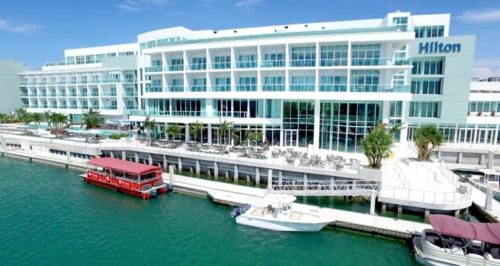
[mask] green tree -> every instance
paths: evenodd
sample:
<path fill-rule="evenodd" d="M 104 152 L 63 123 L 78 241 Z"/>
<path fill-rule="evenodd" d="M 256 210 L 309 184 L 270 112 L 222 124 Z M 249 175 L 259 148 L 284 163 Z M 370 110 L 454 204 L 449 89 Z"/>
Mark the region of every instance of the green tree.
<path fill-rule="evenodd" d="M 227 141 L 227 136 L 229 133 L 229 137 L 232 138 L 231 133 L 233 127 L 231 122 L 224 120 L 223 122 L 219 124 L 219 144 L 223 144 L 225 145 Z"/>
<path fill-rule="evenodd" d="M 245 135 L 245 139 L 250 147 L 255 144 L 256 144 L 262 140 L 262 131 L 248 130 Z"/>
<path fill-rule="evenodd" d="M 171 138 L 173 139 L 177 139 L 177 137 L 180 137 L 182 132 L 182 127 L 177 124 L 170 124 L 166 130 L 167 135 Z"/>
<path fill-rule="evenodd" d="M 382 160 L 390 155 L 390 148 L 393 142 L 392 132 L 385 127 L 384 125 L 380 124 L 372 131 L 366 135 L 362 142 L 364 153 L 368 160 L 369 164 L 372 168 L 381 168 Z"/>
<path fill-rule="evenodd" d="M 24 124 L 25 124 L 25 129 L 32 121 L 33 123 L 33 115 L 31 113 L 23 112 L 25 113 L 21 113 L 18 117 L 18 120 Z"/>
<path fill-rule="evenodd" d="M 152 138 L 151 134 L 154 129 L 155 129 L 156 125 L 156 121 L 153 119 L 148 115 L 149 116 L 146 116 L 144 123 L 144 129 L 147 130 L 148 134 L 147 133 L 148 138 L 148 142 L 150 143 L 152 142 Z"/>
<path fill-rule="evenodd" d="M 60 135 L 63 128 L 67 124 L 68 120 L 68 118 L 65 114 L 59 113 L 46 112 L 45 114 L 48 125 L 52 130 L 52 131 L 56 136 Z"/>
<path fill-rule="evenodd" d="M 32 118 L 32 122 L 34 122 L 37 126 L 37 130 L 39 127 L 41 122 L 44 121 L 44 116 L 40 113 L 33 113 L 31 118 Z"/>
<path fill-rule="evenodd" d="M 437 128 L 435 125 L 426 125 L 416 129 L 414 133 L 414 142 L 416 146 L 418 153 L 418 160 L 429 160 L 433 149 L 438 146 L 443 142 L 443 136 L 441 132 Z"/>
<path fill-rule="evenodd" d="M 10 122 L 10 116 L 6 114 L 0 113 L 0 123 L 6 123 Z"/>
<path fill-rule="evenodd" d="M 81 127 L 85 126 L 85 129 L 89 129 L 98 127 L 99 125 L 103 123 L 104 119 L 103 117 L 98 110 L 93 110 L 92 108 L 87 111 L 88 112 L 83 113 L 83 119 Z"/>
<path fill-rule="evenodd" d="M 190 135 L 193 135 L 195 141 L 198 141 L 198 136 L 202 134 L 204 128 L 203 124 L 197 121 L 196 122 L 191 124 L 189 130 Z"/>
<path fill-rule="evenodd" d="M 19 108 L 15 109 L 14 114 L 15 112 L 16 119 L 19 121 L 21 121 L 23 116 L 28 113 L 27 112 L 26 109 L 21 107 L 22 108 Z"/>

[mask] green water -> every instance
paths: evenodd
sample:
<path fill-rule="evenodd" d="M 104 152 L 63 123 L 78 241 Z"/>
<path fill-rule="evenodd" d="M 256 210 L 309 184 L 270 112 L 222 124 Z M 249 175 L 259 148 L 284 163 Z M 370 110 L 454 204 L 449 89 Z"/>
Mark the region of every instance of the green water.
<path fill-rule="evenodd" d="M 329 228 L 317 233 L 284 233 L 267 231 L 235 224 L 229 215 L 230 208 L 214 204 L 206 198 L 199 198 L 176 193 L 147 201 L 86 184 L 77 176 L 80 172 L 43 164 L 30 163 L 20 159 L 0 158 L 0 265 L 196 265 L 415 265 L 411 251 L 406 242 Z"/>

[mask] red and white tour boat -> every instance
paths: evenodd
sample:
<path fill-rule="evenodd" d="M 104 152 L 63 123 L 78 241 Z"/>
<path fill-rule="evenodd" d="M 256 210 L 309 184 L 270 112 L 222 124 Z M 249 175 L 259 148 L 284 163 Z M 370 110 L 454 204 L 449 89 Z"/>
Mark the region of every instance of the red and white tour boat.
<path fill-rule="evenodd" d="M 106 158 L 97 158 L 91 159 L 88 163 L 88 168 L 84 180 L 88 183 L 125 193 L 146 199 L 156 196 L 158 194 L 167 192 L 167 187 L 162 178 L 162 169 L 158 166 L 142 164 L 108 157 Z"/>

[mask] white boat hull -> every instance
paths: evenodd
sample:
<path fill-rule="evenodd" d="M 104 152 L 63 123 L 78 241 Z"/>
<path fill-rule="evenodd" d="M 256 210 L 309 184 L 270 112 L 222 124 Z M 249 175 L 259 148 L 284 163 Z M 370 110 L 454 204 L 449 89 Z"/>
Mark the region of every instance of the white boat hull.
<path fill-rule="evenodd" d="M 274 221 L 266 219 L 260 219 L 252 217 L 248 217 L 241 215 L 236 218 L 236 222 L 239 224 L 256 227 L 258 228 L 276 231 L 283 231 L 298 232 L 296 231 L 305 232 L 315 232 L 320 230 L 324 227 L 329 223 L 328 221 L 315 223 L 299 222 L 294 221 L 290 222 L 279 220 Z"/>

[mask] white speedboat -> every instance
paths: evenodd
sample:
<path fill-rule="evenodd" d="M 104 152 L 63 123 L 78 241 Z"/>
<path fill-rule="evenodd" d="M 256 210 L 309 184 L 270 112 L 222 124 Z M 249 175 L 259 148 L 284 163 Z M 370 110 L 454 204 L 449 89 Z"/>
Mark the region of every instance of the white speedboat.
<path fill-rule="evenodd" d="M 277 231 L 296 231 L 305 232 L 320 231 L 324 226 L 334 221 L 325 216 L 320 208 L 312 206 L 292 204 L 296 197 L 287 195 L 271 195 L 265 196 L 262 200 L 250 205 L 243 205 L 233 210 L 232 215 L 235 219 L 236 223 L 255 227 L 265 229 Z"/>
<path fill-rule="evenodd" d="M 425 229 L 420 236 L 417 236 L 412 239 L 415 251 L 415 257 L 418 262 L 425 265 L 491 265 L 500 266 L 500 223 L 471 223 L 446 215 L 430 215 L 429 220 L 433 229 Z"/>

